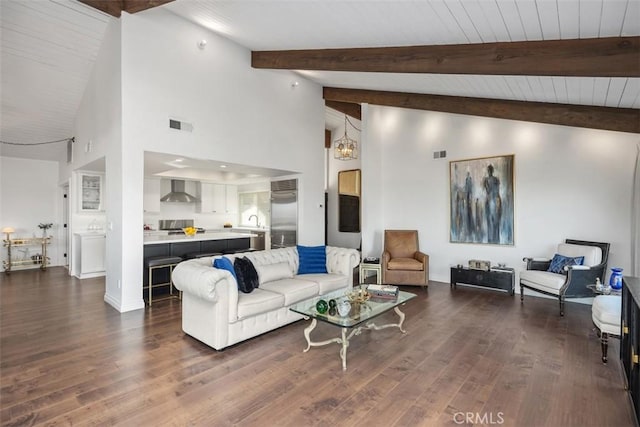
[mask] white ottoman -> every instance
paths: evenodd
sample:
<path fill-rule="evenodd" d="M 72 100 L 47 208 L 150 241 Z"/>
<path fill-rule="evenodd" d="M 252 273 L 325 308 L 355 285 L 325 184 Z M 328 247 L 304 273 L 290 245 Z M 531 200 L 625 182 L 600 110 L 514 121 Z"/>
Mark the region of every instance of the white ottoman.
<path fill-rule="evenodd" d="M 599 295 L 594 298 L 592 309 L 592 318 L 593 322 L 600 332 L 602 351 L 602 359 L 603 363 L 607 363 L 608 338 L 610 334 L 616 337 L 621 337 L 621 297 L 612 295 Z"/>

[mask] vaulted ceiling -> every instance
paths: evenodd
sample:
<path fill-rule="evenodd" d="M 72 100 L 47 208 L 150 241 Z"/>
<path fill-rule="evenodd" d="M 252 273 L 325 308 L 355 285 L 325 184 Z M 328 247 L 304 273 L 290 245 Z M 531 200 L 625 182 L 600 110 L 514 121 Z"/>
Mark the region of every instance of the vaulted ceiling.
<path fill-rule="evenodd" d="M 2 92 L 0 134 L 2 141 L 34 143 L 72 137 L 73 120 L 108 21 L 122 9 L 131 13 L 150 13 L 143 10 L 154 6 L 170 11 L 252 50 L 254 67 L 292 69 L 325 87 L 326 100 L 358 104 L 362 102 L 582 126 L 605 122 L 616 131 L 640 132 L 640 0 L 476 0 L 354 1 L 162 0 L 85 0 L 89 4 L 107 11 L 111 16 L 74 0 L 1 0 L 0 4 Z M 34 158 L 34 149 L 2 144 L 0 154 Z M 39 146 L 39 155 L 47 157 L 50 146 Z"/>

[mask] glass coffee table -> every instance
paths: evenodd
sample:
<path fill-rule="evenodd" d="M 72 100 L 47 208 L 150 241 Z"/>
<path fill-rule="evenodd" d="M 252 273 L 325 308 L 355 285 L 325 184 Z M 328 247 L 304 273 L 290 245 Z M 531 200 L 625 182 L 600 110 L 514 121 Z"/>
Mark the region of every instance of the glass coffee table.
<path fill-rule="evenodd" d="M 337 296 L 330 294 L 302 301 L 290 307 L 291 311 L 301 314 L 307 320 L 311 319 L 311 324 L 303 331 L 307 344 L 306 353 L 313 346 L 322 346 L 334 343 L 341 344 L 340 354 L 343 370 L 346 370 L 346 355 L 350 340 L 354 335 L 358 335 L 364 330 L 370 329 L 379 330 L 396 326 L 403 334 L 407 332 L 402 327 L 406 315 L 398 308 L 417 295 L 408 292 L 399 291 L 398 297 L 392 299 L 371 297 L 369 300 L 352 305 L 347 315 L 343 316 L 339 314 L 331 315 L 327 312 L 323 314 L 318 312 L 315 304 L 322 299 L 326 301 L 333 299 L 339 304 L 343 300 L 348 300 L 347 296 Z M 341 328 L 341 337 L 317 342 L 311 340 L 310 335 L 315 328 L 319 320 Z M 377 325 L 371 320 L 393 309 L 399 317 L 399 322 L 381 325 Z"/>

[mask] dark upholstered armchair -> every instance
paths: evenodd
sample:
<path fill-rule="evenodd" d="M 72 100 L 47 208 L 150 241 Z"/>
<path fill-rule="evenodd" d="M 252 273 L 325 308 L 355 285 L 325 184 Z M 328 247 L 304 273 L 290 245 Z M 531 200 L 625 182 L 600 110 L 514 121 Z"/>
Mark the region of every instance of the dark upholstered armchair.
<path fill-rule="evenodd" d="M 560 305 L 560 315 L 564 316 L 564 302 L 565 298 L 593 297 L 593 292 L 587 288 L 587 284 L 594 284 L 597 278 L 604 283 L 610 243 L 605 243 L 568 239 L 563 243 L 558 245 L 557 254 L 567 257 L 584 257 L 582 265 L 568 265 L 563 267 L 560 273 L 547 271 L 553 260 L 534 258 L 524 258 L 527 270 L 520 273 L 520 280 L 521 302 L 524 302 L 524 287 L 544 294 L 557 297 Z"/>
<path fill-rule="evenodd" d="M 385 284 L 396 284 L 409 285 L 428 286 L 429 268 L 429 256 L 419 251 L 417 230 L 385 230 L 384 235 L 384 251 L 382 255 L 382 282 Z"/>

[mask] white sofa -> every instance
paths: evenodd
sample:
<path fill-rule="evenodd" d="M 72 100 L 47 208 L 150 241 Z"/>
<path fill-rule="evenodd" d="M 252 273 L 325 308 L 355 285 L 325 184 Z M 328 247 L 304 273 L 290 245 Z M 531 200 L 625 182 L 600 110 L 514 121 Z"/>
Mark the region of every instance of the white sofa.
<path fill-rule="evenodd" d="M 361 262 L 358 250 L 326 246 L 326 260 L 327 274 L 297 274 L 299 264 L 298 251 L 295 247 L 225 255 L 233 262 L 234 258 L 244 256 L 251 260 L 258 273 L 260 285 L 249 294 L 238 292 L 236 280 L 229 271 L 212 267 L 213 260 L 218 257 L 206 257 L 182 262 L 173 270 L 173 281 L 176 288 L 182 291 L 182 328 L 185 333 L 218 350 L 301 319 L 302 316 L 289 310 L 289 306 L 302 300 L 329 293 L 339 295 L 353 287 L 353 270 Z"/>

